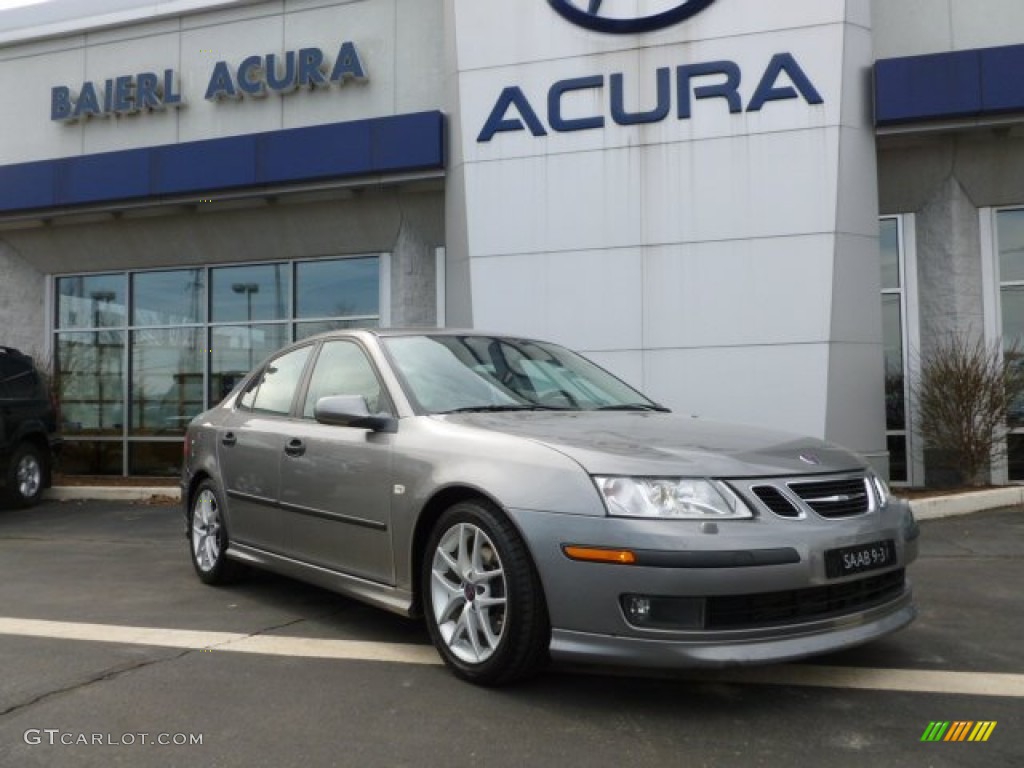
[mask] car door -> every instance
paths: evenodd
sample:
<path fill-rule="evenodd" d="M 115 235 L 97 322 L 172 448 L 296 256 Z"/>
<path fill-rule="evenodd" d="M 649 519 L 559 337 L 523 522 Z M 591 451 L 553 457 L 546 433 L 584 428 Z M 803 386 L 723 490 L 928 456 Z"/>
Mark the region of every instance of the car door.
<path fill-rule="evenodd" d="M 229 533 L 235 541 L 272 552 L 281 552 L 283 530 L 279 503 L 281 462 L 285 454 L 292 405 L 313 347 L 307 345 L 290 351 L 271 360 L 240 394 L 232 413 L 217 431 L 218 456 L 227 497 Z"/>
<path fill-rule="evenodd" d="M 313 418 L 315 403 L 322 397 L 334 395 L 363 395 L 371 412 L 394 411 L 369 357 L 357 342 L 349 340 L 327 340 L 319 350 L 300 409 L 301 419 L 289 424 L 286 452 L 281 471 L 281 505 L 286 528 L 285 540 L 292 556 L 319 566 L 384 583 L 395 583 L 390 526 L 392 484 L 391 455 L 394 435 L 374 432 L 367 429 L 319 424 Z"/>

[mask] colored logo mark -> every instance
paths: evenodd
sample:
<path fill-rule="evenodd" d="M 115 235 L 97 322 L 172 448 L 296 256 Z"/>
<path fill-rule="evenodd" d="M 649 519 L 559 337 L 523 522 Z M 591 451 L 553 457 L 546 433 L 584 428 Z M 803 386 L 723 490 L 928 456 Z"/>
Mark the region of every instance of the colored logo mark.
<path fill-rule="evenodd" d="M 929 723 L 921 737 L 921 742 L 936 742 L 940 741 L 951 742 L 983 742 L 988 740 L 997 725 L 996 721 L 934 721 Z"/>
<path fill-rule="evenodd" d="M 604 33 L 621 34 L 643 33 L 660 29 L 673 25 L 693 16 L 711 5 L 715 0 L 677 0 L 670 2 L 663 1 L 659 4 L 664 10 L 646 15 L 638 15 L 629 11 L 637 7 L 632 3 L 624 4 L 616 0 L 547 0 L 554 10 L 569 21 L 579 26 Z"/>

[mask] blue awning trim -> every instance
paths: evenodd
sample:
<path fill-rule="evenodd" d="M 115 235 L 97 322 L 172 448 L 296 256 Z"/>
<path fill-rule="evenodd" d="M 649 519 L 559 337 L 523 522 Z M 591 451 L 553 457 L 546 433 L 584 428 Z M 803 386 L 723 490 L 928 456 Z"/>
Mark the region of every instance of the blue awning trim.
<path fill-rule="evenodd" d="M 370 175 L 441 170 L 446 166 L 444 114 L 433 111 L 162 146 L 0 166 L 0 213 L 117 202 L 186 195 L 202 198 L 241 188 L 332 180 Z"/>
<path fill-rule="evenodd" d="M 874 68 L 875 100 L 875 120 L 878 127 L 931 120 L 973 118 L 997 115 L 1024 110 L 1024 79 L 1020 74 L 1024 69 L 1024 44 L 1002 47 L 885 59 L 876 62 Z"/>

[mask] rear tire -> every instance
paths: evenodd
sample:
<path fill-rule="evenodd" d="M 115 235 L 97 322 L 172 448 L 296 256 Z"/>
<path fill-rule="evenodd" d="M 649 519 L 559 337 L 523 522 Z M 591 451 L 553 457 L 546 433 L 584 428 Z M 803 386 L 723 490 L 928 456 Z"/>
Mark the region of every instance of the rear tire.
<path fill-rule="evenodd" d="M 225 523 L 220 493 L 214 483 L 209 479 L 201 481 L 192 498 L 189 517 L 189 542 L 192 563 L 197 575 L 202 582 L 209 585 L 220 585 L 230 583 L 240 575 L 242 568 L 240 564 L 228 558 L 227 551 L 229 544 L 228 532 Z"/>
<path fill-rule="evenodd" d="M 479 685 L 496 686 L 515 682 L 534 675 L 546 661 L 551 629 L 541 583 L 525 543 L 505 516 L 498 509 L 477 500 L 458 503 L 442 514 L 429 537 L 422 564 L 421 595 L 428 631 L 445 664 L 460 678 Z"/>
<path fill-rule="evenodd" d="M 22 443 L 15 449 L 7 470 L 5 496 L 13 506 L 21 508 L 34 506 L 40 501 L 45 486 L 48 473 L 47 457 L 41 449 L 32 443 Z"/>

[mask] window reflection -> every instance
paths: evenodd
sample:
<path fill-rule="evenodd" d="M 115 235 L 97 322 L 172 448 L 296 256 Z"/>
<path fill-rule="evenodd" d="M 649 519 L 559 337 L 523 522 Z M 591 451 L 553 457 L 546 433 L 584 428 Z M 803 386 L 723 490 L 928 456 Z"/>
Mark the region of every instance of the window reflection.
<path fill-rule="evenodd" d="M 885 219 L 880 222 L 881 277 L 881 284 L 883 289 L 901 288 L 899 253 L 899 228 L 897 219 Z"/>
<path fill-rule="evenodd" d="M 363 351 L 355 343 L 338 341 L 324 344 L 311 377 L 303 411 L 304 417 L 313 418 L 316 404 L 321 398 L 336 395 L 355 395 L 364 397 L 369 411 L 375 413 L 380 411 L 382 397 L 381 388 L 372 366 Z"/>
<path fill-rule="evenodd" d="M 216 405 L 255 366 L 291 341 L 333 329 L 379 325 L 379 257 L 367 256 L 348 258 L 100 274 L 59 276 L 55 281 L 55 384 L 66 442 L 64 470 L 68 472 L 170 474 L 180 459 L 180 436 L 190 419 L 209 406 Z"/>
<path fill-rule="evenodd" d="M 899 294 L 887 294 L 882 296 L 884 353 L 885 359 L 885 389 L 887 430 L 902 430 L 906 428 L 903 352 L 903 335 L 901 317 L 901 298 Z"/>
<path fill-rule="evenodd" d="M 1024 286 L 1002 287 L 1000 296 L 1001 300 L 1004 353 L 1015 352 L 1019 355 L 1024 346 Z M 1015 428 L 1024 426 L 1024 404 L 1019 402 L 1010 407 L 1009 420 L 1011 427 Z M 1012 360 L 1013 364 L 1024 364 L 1024 361 Z"/>
<path fill-rule="evenodd" d="M 215 326 L 211 328 L 210 369 L 210 405 L 218 404 L 253 367 L 275 351 L 288 343 L 288 326 L 283 324 L 246 326 Z"/>
<path fill-rule="evenodd" d="M 317 318 L 367 316 L 379 315 L 379 260 L 375 257 L 306 262 L 297 264 L 296 291 L 297 299 L 296 318 Z"/>
<path fill-rule="evenodd" d="M 1000 270 L 1000 282 L 1024 282 L 1024 209 L 999 211 L 997 218 L 997 233 L 999 248 Z"/>
<path fill-rule="evenodd" d="M 1024 434 L 1018 433 L 1013 433 L 1007 436 L 1007 453 L 1008 477 L 1011 482 L 1019 482 L 1024 481 Z"/>
<path fill-rule="evenodd" d="M 288 414 L 307 360 L 312 349 L 312 345 L 307 345 L 277 358 L 263 369 L 253 403 L 253 409 L 278 414 Z"/>
<path fill-rule="evenodd" d="M 203 354 L 205 331 L 199 328 L 187 327 L 163 330 L 143 330 L 132 333 L 132 388 L 131 393 L 132 435 L 182 434 L 189 421 L 204 409 L 203 384 Z"/>
<path fill-rule="evenodd" d="M 180 475 L 181 448 L 178 442 L 138 442 L 129 444 L 129 470 L 131 474 L 154 476 L 174 477 Z"/>
<path fill-rule="evenodd" d="M 60 457 L 60 468 L 62 472 L 69 474 L 102 475 L 110 476 L 123 474 L 124 445 L 121 441 L 101 440 L 84 441 L 68 440 L 63 445 Z M 180 460 L 180 445 L 175 445 Z"/>
<path fill-rule="evenodd" d="M 124 274 L 92 275 L 57 278 L 57 324 L 59 329 L 74 329 L 104 327 L 121 327 L 125 326 L 126 310 L 126 278 Z"/>
<path fill-rule="evenodd" d="M 122 433 L 124 416 L 123 399 L 125 334 L 120 331 L 83 332 L 59 334 L 57 348 L 57 375 L 56 390 L 58 394 L 63 432 L 72 434 L 118 435 Z"/>
<path fill-rule="evenodd" d="M 176 325 L 197 323 L 204 321 L 203 281 L 205 272 L 199 269 L 138 273 L 133 276 L 133 325 Z"/>
<path fill-rule="evenodd" d="M 356 328 L 373 328 L 378 327 L 380 321 L 376 318 L 371 319 L 349 320 L 334 320 L 316 321 L 296 323 L 295 334 L 295 341 L 301 340 L 317 334 L 334 330 Z"/>
<path fill-rule="evenodd" d="M 906 399 L 905 330 L 903 321 L 904 293 L 902 282 L 903 255 L 900 239 L 900 220 L 896 218 L 886 218 L 879 221 L 881 276 L 882 326 L 884 358 L 884 383 L 885 411 L 890 480 L 899 483 L 910 482 L 908 459 L 908 416 Z"/>
<path fill-rule="evenodd" d="M 897 483 L 905 483 L 909 481 L 908 470 L 906 438 L 904 435 L 887 435 L 887 446 L 889 453 L 889 465 L 890 481 Z"/>
<path fill-rule="evenodd" d="M 248 322 L 287 319 L 289 310 L 290 280 L 290 266 L 285 264 L 273 264 L 238 267 L 219 267 L 211 270 L 211 321 L 216 322 Z"/>
<path fill-rule="evenodd" d="M 997 232 L 1000 266 L 1000 299 L 1002 318 L 1002 336 L 1005 353 L 1019 355 L 1024 348 L 1024 285 L 1019 284 L 1024 282 L 1024 209 L 998 211 L 997 217 Z M 1014 482 L 1024 478 L 1024 434 L 1016 433 L 1007 437 L 1009 479 Z M 1024 402 L 1017 401 L 1011 406 L 1008 419 L 1010 428 L 1016 430 L 1024 426 Z M 1022 365 L 1024 361 L 1017 359 L 1008 361 L 1013 365 Z"/>

